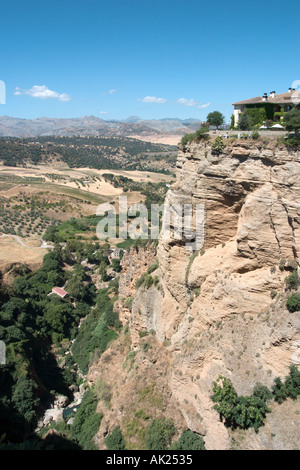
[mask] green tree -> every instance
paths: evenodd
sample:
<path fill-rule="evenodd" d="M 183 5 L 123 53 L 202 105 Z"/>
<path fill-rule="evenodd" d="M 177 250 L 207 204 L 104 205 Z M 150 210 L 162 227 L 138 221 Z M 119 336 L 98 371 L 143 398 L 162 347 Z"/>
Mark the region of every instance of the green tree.
<path fill-rule="evenodd" d="M 205 445 L 204 441 L 202 437 L 196 433 L 191 431 L 192 430 L 187 430 L 182 433 L 182 434 L 177 442 L 173 443 L 170 448 L 170 450 L 205 450 Z"/>
<path fill-rule="evenodd" d="M 20 415 L 23 416 L 28 423 L 31 423 L 34 418 L 36 414 L 36 407 L 39 401 L 35 395 L 35 390 L 37 386 L 34 381 L 23 376 L 20 376 L 17 381 L 14 387 L 12 397 L 12 402 L 15 408 Z"/>
<path fill-rule="evenodd" d="M 278 378 L 275 378 L 274 383 L 272 387 L 273 395 L 275 401 L 279 403 L 283 403 L 287 396 L 286 388 L 280 377 L 276 377 Z"/>
<path fill-rule="evenodd" d="M 240 114 L 239 119 L 239 121 L 238 125 L 240 130 L 250 130 L 252 126 L 252 122 L 251 118 L 248 113 L 244 112 L 245 113 Z"/>
<path fill-rule="evenodd" d="M 268 389 L 260 384 L 257 384 L 251 396 L 238 396 L 229 378 L 219 377 L 216 383 L 214 383 L 212 400 L 215 404 L 214 408 L 219 412 L 221 419 L 224 418 L 226 426 L 234 428 L 239 427 L 243 429 L 254 428 L 257 433 L 259 427 L 263 425 L 266 414 L 271 411 L 266 404 L 267 400 L 271 398 L 271 393 L 268 392 Z"/>
<path fill-rule="evenodd" d="M 46 310 L 44 314 L 44 319 L 49 326 L 49 333 L 54 332 L 62 334 L 67 332 L 67 328 L 71 325 L 74 320 L 74 308 L 71 303 L 65 301 L 58 298 L 53 298 L 46 307 Z"/>
<path fill-rule="evenodd" d="M 93 389 L 89 389 L 84 393 L 80 407 L 75 416 L 74 422 L 72 428 L 73 435 L 75 439 L 83 450 L 96 450 L 96 447 L 94 443 L 93 439 L 96 433 L 99 429 L 102 418 L 101 414 L 96 412 L 97 406 L 97 399 L 94 393 Z"/>
<path fill-rule="evenodd" d="M 287 112 L 285 116 L 284 117 L 284 122 L 288 131 L 295 131 L 297 134 L 300 130 L 300 110 L 296 109 L 292 109 L 291 111 Z"/>
<path fill-rule="evenodd" d="M 107 282 L 109 279 L 109 277 L 106 271 L 106 267 L 107 267 L 106 263 L 103 261 L 101 261 L 99 267 L 99 273 L 103 282 Z"/>
<path fill-rule="evenodd" d="M 285 381 L 285 387 L 287 395 L 293 399 L 294 401 L 300 394 L 300 372 L 295 365 L 291 365 L 290 368 L 290 372 Z"/>
<path fill-rule="evenodd" d="M 121 273 L 122 267 L 120 263 L 120 260 L 114 259 L 112 261 L 112 267 L 114 271 L 119 273 L 120 271 Z"/>
<path fill-rule="evenodd" d="M 224 417 L 226 423 L 230 424 L 232 420 L 232 409 L 236 406 L 238 397 L 230 379 L 220 376 L 219 377 L 213 386 L 213 390 L 212 401 L 215 403 L 214 408 L 220 415 L 221 419 Z"/>
<path fill-rule="evenodd" d="M 235 122 L 234 114 L 231 115 L 231 120 L 230 129 L 234 129 L 235 125 L 234 126 Z"/>
<path fill-rule="evenodd" d="M 167 420 L 166 418 L 161 418 L 159 419 L 155 419 L 149 424 L 147 428 L 145 441 L 148 450 L 162 450 L 167 449 L 171 442 L 171 440 L 176 431 L 173 421 L 171 419 Z"/>
<path fill-rule="evenodd" d="M 210 113 L 207 116 L 206 120 L 209 125 L 218 127 L 217 128 L 218 130 L 219 126 L 223 125 L 225 121 L 225 117 L 224 116 L 221 112 L 217 111 L 214 111 Z"/>
<path fill-rule="evenodd" d="M 116 427 L 115 427 L 111 434 L 108 435 L 105 439 L 105 443 L 107 447 L 108 450 L 124 450 L 125 448 L 125 443 L 121 430 L 119 426 L 118 426 Z"/>

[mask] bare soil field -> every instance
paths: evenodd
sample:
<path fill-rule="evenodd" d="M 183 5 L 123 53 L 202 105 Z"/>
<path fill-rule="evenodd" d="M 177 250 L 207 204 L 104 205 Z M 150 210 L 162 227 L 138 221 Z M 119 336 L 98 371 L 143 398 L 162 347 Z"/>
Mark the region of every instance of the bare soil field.
<path fill-rule="evenodd" d="M 160 173 L 137 171 L 115 170 L 97 170 L 88 168 L 60 169 L 40 165 L 35 168 L 25 168 L 0 166 L 0 175 L 14 176 L 25 180 L 16 187 L 10 186 L 12 183 L 5 182 L 0 184 L 0 190 L 1 191 L 7 191 L 7 195 L 13 195 L 17 191 L 23 190 L 27 186 L 37 185 L 40 189 L 51 189 L 50 185 L 54 185 L 60 192 L 67 188 L 70 188 L 79 192 L 78 195 L 91 194 L 106 197 L 115 197 L 123 193 L 122 188 L 116 188 L 111 184 L 103 179 L 102 174 L 109 173 L 116 175 L 121 175 L 139 182 L 152 182 L 157 183 L 162 181 L 167 182 L 171 180 L 172 176 Z M 45 178 L 44 182 L 34 181 L 34 178 Z M 99 177 L 96 181 L 88 178 Z M 33 178 L 32 182 L 27 178 Z M 1 184 L 4 185 L 3 189 Z"/>
<path fill-rule="evenodd" d="M 0 270 L 14 263 L 25 263 L 32 267 L 36 267 L 40 265 L 47 250 L 40 248 L 42 234 L 52 221 L 64 221 L 74 217 L 84 217 L 95 214 L 99 205 L 105 202 L 114 202 L 118 212 L 118 195 L 126 195 L 128 205 L 145 202 L 145 196 L 138 191 L 124 191 L 121 187 L 115 188 L 109 181 L 105 181 L 103 175 L 108 173 L 118 176 L 123 176 L 140 183 L 152 183 L 169 182 L 175 177 L 162 173 L 121 170 L 98 170 L 90 168 L 59 168 L 50 166 L 40 165 L 35 167 L 14 167 L 0 166 L 0 197 L 2 206 L 2 214 L 0 218 L 0 233 L 2 226 L 4 237 L 0 237 Z M 17 234 L 22 243 L 8 234 Z M 84 233 L 82 238 L 91 237 L 93 233 Z M 37 211 L 34 216 L 29 212 L 33 210 Z"/>
<path fill-rule="evenodd" d="M 148 142 L 162 144 L 174 145 L 178 145 L 181 140 L 182 136 L 183 135 L 164 134 L 166 135 L 154 135 L 144 136 L 134 135 L 130 137 L 146 142 Z"/>
<path fill-rule="evenodd" d="M 4 238 L 0 238 L 0 269 L 2 270 L 9 266 L 13 263 L 17 263 L 26 264 L 32 268 L 38 267 L 42 262 L 43 258 L 47 252 L 47 250 L 39 247 L 29 246 L 24 247 L 17 242 L 17 240 L 8 236 Z M 24 239 L 24 243 L 28 244 L 28 241 Z"/>

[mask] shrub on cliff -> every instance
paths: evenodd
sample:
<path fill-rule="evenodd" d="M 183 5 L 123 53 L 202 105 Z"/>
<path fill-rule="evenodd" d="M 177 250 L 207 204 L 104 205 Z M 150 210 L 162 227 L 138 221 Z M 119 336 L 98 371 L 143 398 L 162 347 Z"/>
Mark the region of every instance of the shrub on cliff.
<path fill-rule="evenodd" d="M 181 142 L 181 146 L 184 151 L 186 147 L 186 146 L 189 142 L 196 141 L 204 141 L 209 140 L 209 128 L 205 126 L 204 126 L 194 133 L 186 134 L 182 137 Z"/>
<path fill-rule="evenodd" d="M 297 289 L 300 285 L 300 280 L 297 269 L 295 269 L 290 275 L 285 278 L 285 282 L 287 286 L 290 290 L 295 289 Z"/>
<path fill-rule="evenodd" d="M 293 400 L 297 399 L 300 394 L 300 372 L 295 365 L 291 365 L 289 375 L 285 378 L 284 383 L 281 378 L 277 377 L 274 381 L 274 383 L 272 387 L 273 395 L 275 401 L 280 404 L 288 398 L 292 398 Z"/>
<path fill-rule="evenodd" d="M 146 444 L 148 450 L 162 450 L 167 449 L 171 442 L 171 440 L 176 431 L 173 421 L 171 419 L 167 420 L 166 418 L 161 418 L 159 419 L 154 419 L 149 425 L 146 432 L 146 436 L 145 440 Z"/>
<path fill-rule="evenodd" d="M 295 400 L 300 396 L 300 372 L 295 365 L 291 365 L 289 374 L 284 381 L 279 377 L 275 378 L 272 390 L 261 384 L 256 384 L 251 396 L 238 396 L 230 379 L 220 376 L 217 381 L 213 383 L 213 395 L 210 397 L 215 404 L 214 408 L 220 415 L 221 420 L 224 420 L 225 425 L 234 429 L 237 428 L 247 429 L 253 427 L 257 433 L 259 428 L 263 425 L 267 413 L 272 412 L 267 406 L 267 402 L 272 399 L 280 404 L 289 397 Z"/>
<path fill-rule="evenodd" d="M 278 142 L 281 143 L 283 143 L 287 148 L 291 149 L 296 150 L 300 148 L 300 134 L 297 134 L 295 135 L 292 134 L 287 137 L 289 138 L 278 138 Z"/>
<path fill-rule="evenodd" d="M 72 427 L 72 433 L 74 438 L 83 450 L 96 450 L 96 447 L 93 441 L 94 436 L 99 429 L 102 418 L 101 414 L 96 412 L 97 406 L 97 399 L 92 389 L 90 389 L 85 392 L 80 407 L 75 416 L 74 423 Z"/>
<path fill-rule="evenodd" d="M 252 139 L 257 140 L 261 137 L 260 136 L 259 132 L 256 131 L 252 133 Z"/>
<path fill-rule="evenodd" d="M 238 396 L 234 388 L 230 379 L 220 376 L 214 384 L 213 389 L 214 393 L 211 398 L 215 404 L 214 408 L 219 412 L 221 419 L 225 419 L 225 425 L 229 427 L 235 428 L 239 427 L 245 429 L 252 427 L 258 432 L 259 427 L 263 425 L 266 414 L 271 411 L 266 404 L 267 401 L 272 395 L 267 388 L 259 384 L 255 388 L 251 396 Z"/>
<path fill-rule="evenodd" d="M 112 433 L 108 435 L 105 439 L 105 443 L 107 447 L 108 450 L 124 450 L 125 448 L 125 443 L 121 430 L 119 426 L 118 426 L 113 429 Z"/>
<path fill-rule="evenodd" d="M 191 431 L 192 430 L 187 430 L 182 433 L 182 434 L 177 442 L 173 443 L 170 448 L 170 450 L 206 450 L 205 447 L 204 441 L 202 437 L 196 433 Z"/>
<path fill-rule="evenodd" d="M 226 144 L 224 140 L 221 136 L 219 136 L 215 138 L 211 145 L 212 153 L 217 155 L 221 154 L 226 146 Z"/>
<path fill-rule="evenodd" d="M 300 311 L 300 296 L 297 294 L 293 294 L 287 298 L 287 307 L 289 311 L 289 312 L 293 313 L 297 311 Z"/>

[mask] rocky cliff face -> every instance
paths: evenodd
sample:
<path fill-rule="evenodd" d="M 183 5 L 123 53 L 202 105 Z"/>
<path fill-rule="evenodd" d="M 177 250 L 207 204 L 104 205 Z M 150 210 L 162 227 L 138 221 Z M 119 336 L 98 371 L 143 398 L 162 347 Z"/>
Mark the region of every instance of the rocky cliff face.
<path fill-rule="evenodd" d="M 166 202 L 170 204 L 203 204 L 205 211 L 205 237 L 203 249 L 191 254 L 183 241 L 165 237 L 166 231 L 162 230 L 158 251 L 159 268 L 156 273 L 160 280 L 159 285 L 150 289 L 140 288 L 134 296 L 129 322 L 134 337 L 133 348 L 139 349 L 138 331 L 155 330 L 155 342 L 165 353 L 156 357 L 155 370 L 166 369 L 164 380 L 169 391 L 169 401 L 180 425 L 203 435 L 207 449 L 229 449 L 235 447 L 246 449 L 261 449 L 300 448 L 300 422 L 298 402 L 272 406 L 274 411 L 267 417 L 265 426 L 256 435 L 252 430 L 238 433 L 228 430 L 220 420 L 211 400 L 212 384 L 220 374 L 230 378 L 238 394 L 250 394 L 256 382 L 271 386 L 276 376 L 285 376 L 292 361 L 296 341 L 300 340 L 300 313 L 290 314 L 286 308 L 285 277 L 299 265 L 300 241 L 300 154 L 270 143 L 236 141 L 227 145 L 222 154 L 214 156 L 209 143 L 192 143 L 183 151 L 179 151 L 177 163 L 177 180 L 168 193 Z"/>

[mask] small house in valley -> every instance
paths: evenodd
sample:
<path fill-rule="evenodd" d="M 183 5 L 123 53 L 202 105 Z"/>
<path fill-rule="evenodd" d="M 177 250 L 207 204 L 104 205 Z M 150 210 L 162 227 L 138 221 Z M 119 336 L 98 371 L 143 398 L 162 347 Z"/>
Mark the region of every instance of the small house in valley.
<path fill-rule="evenodd" d="M 62 298 L 64 299 L 69 297 L 68 291 L 67 293 L 64 289 L 63 289 L 59 287 L 53 287 L 52 291 L 49 295 L 53 294 L 57 295 Z"/>
<path fill-rule="evenodd" d="M 125 251 L 121 248 L 115 248 L 110 250 L 110 257 L 112 260 L 115 259 L 119 260 L 121 259 L 124 252 Z"/>

